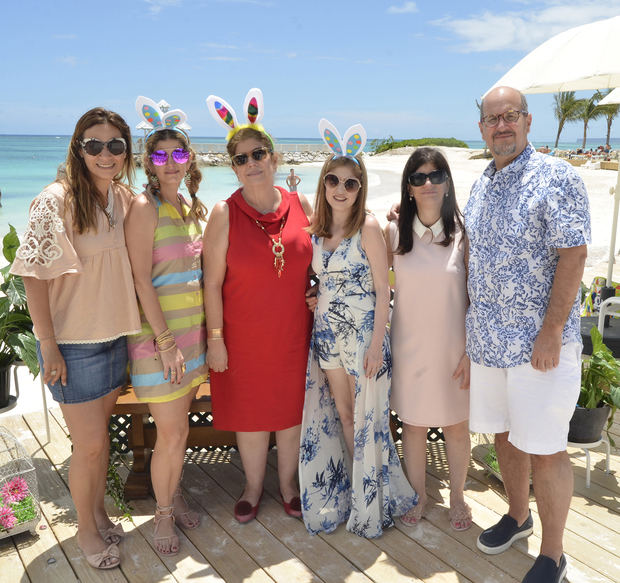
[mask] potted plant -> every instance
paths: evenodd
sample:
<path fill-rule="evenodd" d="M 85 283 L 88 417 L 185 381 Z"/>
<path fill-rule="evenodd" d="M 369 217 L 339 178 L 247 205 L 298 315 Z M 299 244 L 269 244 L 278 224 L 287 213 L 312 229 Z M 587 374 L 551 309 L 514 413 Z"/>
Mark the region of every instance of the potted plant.
<path fill-rule="evenodd" d="M 581 381 L 580 393 L 575 411 L 570 423 L 568 441 L 576 443 L 592 443 L 600 440 L 606 420 L 608 436 L 611 444 L 615 445 L 609 434 L 609 429 L 613 422 L 615 411 L 620 405 L 620 363 L 616 360 L 608 347 L 604 344 L 603 339 L 597 327 L 593 326 L 590 332 L 592 343 L 592 354 L 590 358 L 582 362 Z"/>
<path fill-rule="evenodd" d="M 3 239 L 3 254 L 8 264 L 0 269 L 0 408 L 8 406 L 10 391 L 10 366 L 19 361 L 23 361 L 35 377 L 39 373 L 39 368 L 36 352 L 36 342 L 32 330 L 32 321 L 27 307 L 25 290 L 22 278 L 8 273 L 20 243 L 16 230 L 13 226 L 9 225 L 10 229 Z"/>

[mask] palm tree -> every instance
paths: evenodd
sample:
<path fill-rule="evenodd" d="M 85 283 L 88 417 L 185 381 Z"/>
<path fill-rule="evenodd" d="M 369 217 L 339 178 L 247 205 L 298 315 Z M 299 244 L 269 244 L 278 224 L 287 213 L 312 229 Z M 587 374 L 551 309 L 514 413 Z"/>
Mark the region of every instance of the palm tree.
<path fill-rule="evenodd" d="M 574 90 L 567 92 L 561 92 L 554 95 L 554 114 L 559 124 L 555 143 L 555 147 L 557 148 L 561 133 L 566 122 L 574 121 L 578 119 L 579 105 L 579 100 L 576 99 Z"/>
<path fill-rule="evenodd" d="M 582 147 L 584 150 L 586 146 L 587 129 L 589 121 L 595 119 L 602 117 L 605 114 L 597 106 L 598 101 L 602 98 L 601 94 L 597 90 L 590 98 L 579 100 L 581 103 L 578 118 L 584 121 L 584 129 Z"/>
<path fill-rule="evenodd" d="M 610 144 L 610 136 L 612 123 L 614 118 L 617 117 L 620 112 L 620 104 L 610 104 L 608 105 L 600 105 L 596 108 L 603 112 L 603 115 L 606 119 L 607 126 L 606 145 Z M 613 89 L 609 89 L 604 93 L 602 93 L 602 97 L 604 97 L 610 93 Z"/>

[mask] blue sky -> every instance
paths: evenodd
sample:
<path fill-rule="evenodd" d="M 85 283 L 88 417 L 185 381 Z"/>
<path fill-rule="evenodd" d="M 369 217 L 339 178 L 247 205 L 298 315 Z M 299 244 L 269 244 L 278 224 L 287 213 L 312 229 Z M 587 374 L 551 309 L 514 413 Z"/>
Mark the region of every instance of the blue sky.
<path fill-rule="evenodd" d="M 384 0 L 107 0 L 103 2 L 14 0 L 2 4 L 3 31 L 0 40 L 3 58 L 0 88 L 0 133 L 45 134 L 70 134 L 79 115 L 97 104 L 116 110 L 134 127 L 139 121 L 133 105 L 138 94 L 167 102 L 186 111 L 195 136 L 223 135 L 205 107 L 205 99 L 211 92 L 225 98 L 239 112 L 248 88 L 260 87 L 265 95 L 265 127 L 277 137 L 318 137 L 317 121 L 325 116 L 343 131 L 352 123 L 362 122 L 370 137 L 436 137 L 479 138 L 475 100 L 530 50 L 554 34 L 571 27 L 620 14 L 620 0 L 594 1 L 518 0 L 481 3 L 446 0 L 442 2 Z M 550 95 L 533 95 L 528 98 L 534 118 L 531 139 L 553 141 L 557 128 Z M 575 140 L 582 135 L 581 123 L 566 126 L 561 140 Z M 590 137 L 605 136 L 603 121 L 591 123 Z M 620 118 L 611 135 L 620 138 Z M 596 58 L 596 47 L 583 47 Z"/>

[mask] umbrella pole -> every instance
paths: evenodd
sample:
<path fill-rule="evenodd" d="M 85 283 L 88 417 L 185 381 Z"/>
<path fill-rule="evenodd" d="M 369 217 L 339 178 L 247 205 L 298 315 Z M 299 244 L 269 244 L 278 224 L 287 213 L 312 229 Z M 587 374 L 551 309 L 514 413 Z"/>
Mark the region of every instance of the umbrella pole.
<path fill-rule="evenodd" d="M 606 282 L 605 286 L 601 291 L 601 302 L 602 302 L 609 298 L 615 296 L 615 289 L 612 285 L 613 281 L 613 268 L 615 261 L 615 252 L 618 217 L 620 202 L 620 168 L 617 174 L 617 182 L 614 191 L 613 186 L 610 190 L 614 195 L 614 207 L 612 223 L 612 228 L 609 252 L 608 267 Z M 609 317 L 606 317 L 604 326 L 609 327 Z"/>

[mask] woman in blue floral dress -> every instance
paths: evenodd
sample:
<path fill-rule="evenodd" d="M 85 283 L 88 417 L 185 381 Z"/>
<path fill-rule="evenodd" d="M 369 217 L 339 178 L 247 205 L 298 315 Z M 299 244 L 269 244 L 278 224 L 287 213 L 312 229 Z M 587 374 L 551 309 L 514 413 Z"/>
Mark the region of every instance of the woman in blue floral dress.
<path fill-rule="evenodd" d="M 354 125 L 345 135 L 348 155 L 343 155 L 337 130 L 323 119 L 320 126 L 328 144 L 336 152 L 324 164 L 320 177 L 315 203 L 315 218 L 309 230 L 312 234 L 313 252 L 312 266 L 320 281 L 307 373 L 300 456 L 300 485 L 303 518 L 309 533 L 330 532 L 344 521 L 348 530 L 365 537 L 380 537 L 383 529 L 392 525 L 394 517 L 404 514 L 416 504 L 417 498 L 402 470 L 389 428 L 389 395 L 391 375 L 391 355 L 386 327 L 389 305 L 389 294 L 385 243 L 377 219 L 366 213 L 367 175 L 361 156 L 354 154 L 363 148 L 363 128 Z M 358 146 L 349 149 L 351 140 Z"/>

